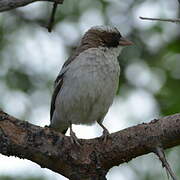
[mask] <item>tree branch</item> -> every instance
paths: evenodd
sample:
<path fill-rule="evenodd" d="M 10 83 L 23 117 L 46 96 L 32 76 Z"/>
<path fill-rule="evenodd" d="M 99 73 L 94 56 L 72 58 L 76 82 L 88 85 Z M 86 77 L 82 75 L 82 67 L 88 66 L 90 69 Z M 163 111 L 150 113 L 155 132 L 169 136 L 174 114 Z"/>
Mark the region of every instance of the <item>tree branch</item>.
<path fill-rule="evenodd" d="M 102 139 L 98 138 L 87 140 L 80 140 L 82 146 L 78 147 L 70 142 L 70 138 L 46 127 L 44 128 L 28 123 L 28 122 L 19 120 L 0 111 L 0 153 L 9 156 L 17 156 L 20 158 L 26 158 L 38 164 L 42 167 L 48 168 L 63 175 L 72 180 L 106 179 L 105 176 L 108 170 L 112 167 L 131 160 L 136 157 L 152 152 L 154 152 L 157 147 L 161 147 L 164 149 L 180 145 L 180 114 L 171 115 L 157 120 L 154 120 L 149 123 L 145 123 L 125 129 L 110 135 L 106 143 L 103 143 Z"/>
<path fill-rule="evenodd" d="M 47 1 L 54 2 L 54 0 L 0 0 L 0 12 L 11 10 L 16 8 L 24 6 L 34 2 L 43 1 Z M 56 3 L 61 4 L 62 4 L 64 0 L 56 0 Z"/>
<path fill-rule="evenodd" d="M 173 19 L 167 18 L 169 19 L 161 18 L 153 18 L 143 17 L 139 17 L 140 19 L 145 20 L 159 21 L 162 21 L 174 23 L 180 23 L 180 19 L 179 18 L 175 19 Z"/>

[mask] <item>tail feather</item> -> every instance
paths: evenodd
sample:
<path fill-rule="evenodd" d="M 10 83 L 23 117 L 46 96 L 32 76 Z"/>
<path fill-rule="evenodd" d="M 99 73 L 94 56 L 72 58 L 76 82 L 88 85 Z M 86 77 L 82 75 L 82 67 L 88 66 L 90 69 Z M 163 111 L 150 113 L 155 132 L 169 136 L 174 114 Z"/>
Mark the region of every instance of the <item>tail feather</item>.
<path fill-rule="evenodd" d="M 68 129 L 68 128 L 64 130 L 63 129 L 62 134 L 64 134 L 65 135 Z"/>
<path fill-rule="evenodd" d="M 62 131 L 60 131 L 60 130 L 53 127 L 52 127 L 51 123 L 49 126 L 46 126 L 56 131 L 60 132 L 65 135 L 68 129 L 69 128 L 67 128 Z"/>

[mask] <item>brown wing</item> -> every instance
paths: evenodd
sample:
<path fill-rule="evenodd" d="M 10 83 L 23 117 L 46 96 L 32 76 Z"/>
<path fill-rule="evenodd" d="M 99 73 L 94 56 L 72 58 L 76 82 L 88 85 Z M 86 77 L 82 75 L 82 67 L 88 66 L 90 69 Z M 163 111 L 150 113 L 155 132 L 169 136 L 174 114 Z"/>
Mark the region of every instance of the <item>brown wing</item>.
<path fill-rule="evenodd" d="M 50 120 L 52 120 L 53 115 L 55 108 L 55 104 L 56 98 L 62 86 L 63 82 L 63 74 L 62 74 L 56 78 L 55 82 L 55 86 L 51 101 L 50 117 Z"/>
<path fill-rule="evenodd" d="M 64 64 L 60 73 L 56 79 L 55 82 L 55 86 L 51 101 L 50 117 L 50 120 L 52 120 L 53 115 L 55 108 L 55 104 L 56 98 L 63 84 L 63 78 L 64 74 L 67 70 L 67 66 L 72 62 L 79 53 L 79 51 L 76 51 L 78 52 L 68 58 L 66 62 Z"/>

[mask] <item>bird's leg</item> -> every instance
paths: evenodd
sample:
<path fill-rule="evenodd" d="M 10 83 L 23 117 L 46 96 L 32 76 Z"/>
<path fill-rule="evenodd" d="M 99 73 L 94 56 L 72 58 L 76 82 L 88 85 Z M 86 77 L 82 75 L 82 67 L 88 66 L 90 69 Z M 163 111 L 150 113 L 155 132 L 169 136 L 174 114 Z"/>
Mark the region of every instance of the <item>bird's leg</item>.
<path fill-rule="evenodd" d="M 97 121 L 99 125 L 103 128 L 103 133 L 102 137 L 104 142 L 106 142 L 109 134 L 110 134 L 106 127 L 99 121 Z"/>
<path fill-rule="evenodd" d="M 72 143 L 76 144 L 76 145 L 80 146 L 80 141 L 79 143 L 78 139 L 72 129 L 72 123 L 70 121 L 70 136 Z"/>

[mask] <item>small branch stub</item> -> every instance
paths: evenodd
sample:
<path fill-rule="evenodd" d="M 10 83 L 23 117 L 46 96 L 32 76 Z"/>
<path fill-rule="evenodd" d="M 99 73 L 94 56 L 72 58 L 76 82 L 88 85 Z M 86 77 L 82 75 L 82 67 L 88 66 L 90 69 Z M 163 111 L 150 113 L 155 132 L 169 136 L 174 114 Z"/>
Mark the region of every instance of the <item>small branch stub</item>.
<path fill-rule="evenodd" d="M 160 158 L 158 159 L 162 162 L 162 166 L 165 167 L 165 168 L 167 172 L 167 174 L 169 174 L 173 180 L 177 180 L 176 176 L 175 175 L 170 166 L 170 165 L 167 160 L 163 149 L 162 147 L 156 147 L 154 153 L 155 151 L 155 154 Z"/>
<path fill-rule="evenodd" d="M 53 3 L 53 7 L 49 21 L 48 25 L 47 29 L 48 27 L 48 32 L 51 32 L 54 24 L 56 11 L 58 6 L 58 4 L 62 4 L 63 4 L 63 1 L 65 0 L 60 0 L 60 2 L 58 3 L 58 0 L 55 0 L 54 5 Z"/>
<path fill-rule="evenodd" d="M 48 27 L 46 28 L 48 28 L 48 32 L 51 32 L 53 27 L 55 18 L 55 14 L 57 9 L 58 4 L 55 2 L 53 5 L 53 7 L 51 15 L 49 21 Z"/>

